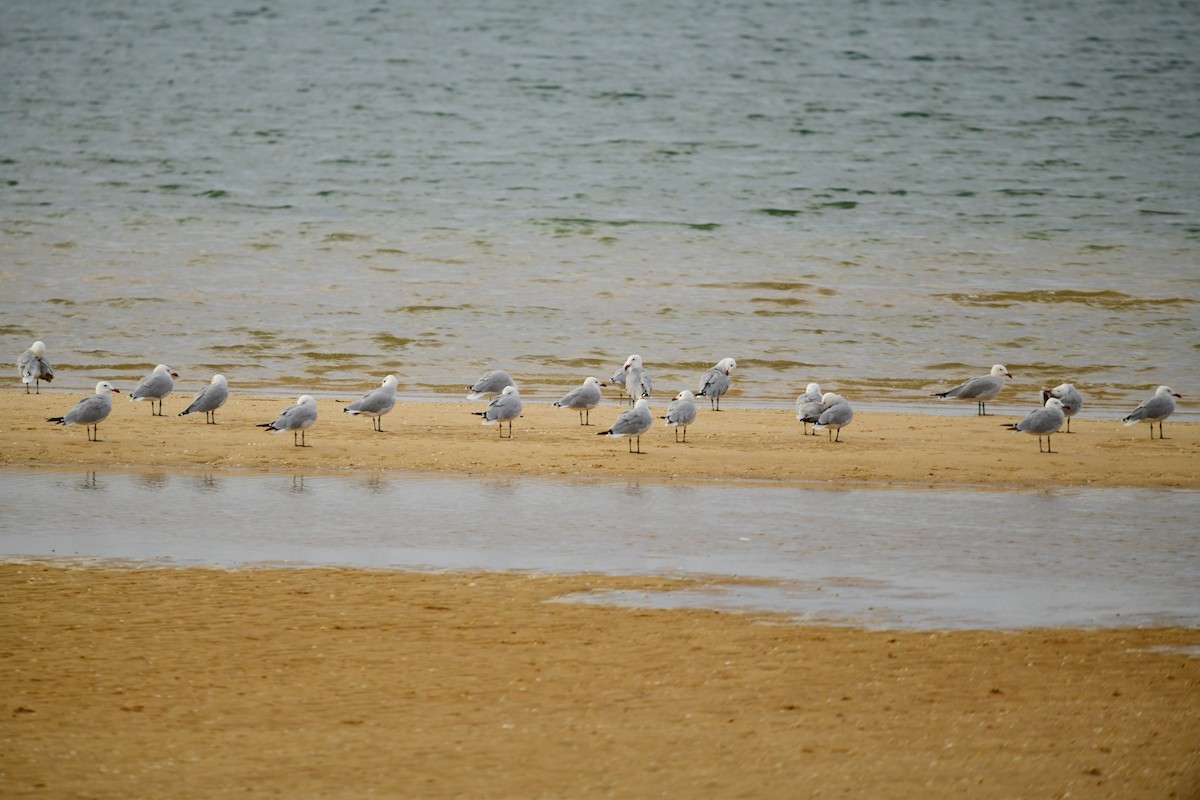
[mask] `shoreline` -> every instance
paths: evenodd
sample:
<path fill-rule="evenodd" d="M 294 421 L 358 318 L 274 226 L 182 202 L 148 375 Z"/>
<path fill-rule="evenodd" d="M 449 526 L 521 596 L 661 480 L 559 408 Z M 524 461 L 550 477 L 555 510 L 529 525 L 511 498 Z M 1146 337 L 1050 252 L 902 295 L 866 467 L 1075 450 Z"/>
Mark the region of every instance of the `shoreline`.
<path fill-rule="evenodd" d="M 730 408 L 717 413 L 703 407 L 684 444 L 678 444 L 660 420 L 641 440 L 643 455 L 629 454 L 627 440 L 598 436 L 624 408 L 609 400 L 591 412 L 591 427 L 580 426 L 576 412 L 527 401 L 512 440 L 498 438 L 495 427 L 484 427 L 472 413 L 486 407 L 482 401 L 402 403 L 382 419 L 383 433 L 371 431 L 371 420 L 342 414 L 343 407 L 356 397 L 318 401 L 319 421 L 305 434 L 309 447 L 294 447 L 289 434 L 271 435 L 253 426 L 273 420 L 293 400 L 235 395 L 217 414 L 217 425 L 206 425 L 202 415 L 177 418 L 192 396 L 177 393 L 166 398 L 163 417 L 151 417 L 148 403 L 130 403 L 123 394 L 114 396 L 114 411 L 100 427 L 100 442 L 88 442 L 81 426 L 66 428 L 45 422 L 68 411 L 82 395 L 0 393 L 0 464 L 11 466 L 281 470 L 335 473 L 384 470 L 480 475 L 513 475 L 713 481 L 758 481 L 785 484 L 930 486 L 1200 488 L 1200 423 L 1166 421 L 1166 441 L 1150 440 L 1145 424 L 1127 427 L 1117 422 L 1073 419 L 1072 432 L 1053 435 L 1054 454 L 1038 454 L 1036 438 L 1003 429 L 1015 416 L 933 415 L 859 411 L 836 444 L 824 436 L 804 436 L 792 410 Z M 661 417 L 666 397 L 651 409 Z"/>

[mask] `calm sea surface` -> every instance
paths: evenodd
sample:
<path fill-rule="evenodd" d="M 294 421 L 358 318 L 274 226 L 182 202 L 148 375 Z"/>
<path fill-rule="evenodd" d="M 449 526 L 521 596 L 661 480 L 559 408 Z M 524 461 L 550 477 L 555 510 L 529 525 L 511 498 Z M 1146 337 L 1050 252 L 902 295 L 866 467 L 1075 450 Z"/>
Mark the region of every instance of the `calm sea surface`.
<path fill-rule="evenodd" d="M 641 352 L 664 400 L 724 355 L 739 360 L 731 404 L 786 405 L 812 379 L 863 404 L 926 402 L 930 392 L 1004 362 L 1016 378 L 1005 400 L 1018 410 L 1033 406 L 1038 386 L 1071 380 L 1114 415 L 1161 382 L 1195 398 L 1200 347 L 1200 4 L 1186 0 L 795 2 L 761 0 L 347 1 L 48 0 L 7 4 L 0 35 L 0 342 L 12 361 L 35 338 L 45 339 L 60 376 L 54 386 L 82 390 L 101 378 L 131 383 L 160 361 L 174 367 L 189 392 L 220 370 L 234 386 L 286 393 L 363 392 L 394 371 L 409 397 L 456 395 L 486 368 L 506 367 L 529 394 L 550 396 L 590 374 L 608 377 L 630 353 Z"/>

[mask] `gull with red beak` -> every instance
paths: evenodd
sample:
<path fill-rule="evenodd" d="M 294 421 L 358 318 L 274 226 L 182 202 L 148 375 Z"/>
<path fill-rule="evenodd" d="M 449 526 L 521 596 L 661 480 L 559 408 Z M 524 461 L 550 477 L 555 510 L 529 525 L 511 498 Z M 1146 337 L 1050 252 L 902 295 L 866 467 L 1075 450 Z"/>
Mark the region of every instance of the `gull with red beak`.
<path fill-rule="evenodd" d="M 1175 398 L 1183 397 L 1168 386 L 1163 385 L 1156 388 L 1154 395 L 1141 403 L 1127 416 L 1123 420 L 1127 427 L 1141 421 L 1149 421 L 1151 438 L 1154 439 L 1154 421 L 1159 422 L 1159 439 L 1164 438 L 1162 432 L 1162 422 L 1175 411 Z"/>
<path fill-rule="evenodd" d="M 110 415 L 112 408 L 112 394 L 120 392 L 105 380 L 96 384 L 94 395 L 86 397 L 78 402 L 68 413 L 61 417 L 49 418 L 48 421 L 66 426 L 77 424 L 84 424 L 87 431 L 89 441 L 98 441 L 98 424 Z"/>
<path fill-rule="evenodd" d="M 172 392 L 174 384 L 173 379 L 179 376 L 167 366 L 159 363 L 149 375 L 144 378 L 130 394 L 130 401 L 151 400 L 152 415 L 162 416 L 162 400 Z M 154 411 L 154 400 L 158 400 L 158 412 Z"/>
<path fill-rule="evenodd" d="M 971 379 L 949 390 L 931 395 L 941 398 L 950 398 L 976 401 L 978 415 L 986 415 L 986 402 L 996 397 L 1004 387 L 1006 379 L 1011 379 L 1012 376 L 1004 365 L 996 364 L 992 368 L 989 374 Z"/>

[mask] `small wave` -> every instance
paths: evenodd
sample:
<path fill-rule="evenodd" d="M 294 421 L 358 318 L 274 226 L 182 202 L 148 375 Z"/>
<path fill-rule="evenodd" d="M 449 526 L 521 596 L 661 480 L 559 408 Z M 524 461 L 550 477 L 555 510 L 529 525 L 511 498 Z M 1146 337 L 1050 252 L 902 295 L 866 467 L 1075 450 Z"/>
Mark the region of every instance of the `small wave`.
<path fill-rule="evenodd" d="M 656 227 L 660 226 L 673 227 L 681 227 L 694 230 L 709 231 L 715 230 L 722 226 L 718 223 L 698 223 L 646 220 L 606 220 L 587 218 L 569 218 L 552 217 L 533 220 L 533 224 L 552 226 L 562 232 L 566 232 L 578 230 L 589 231 L 598 227 L 619 227 L 642 226 Z"/>
<path fill-rule="evenodd" d="M 120 309 L 128 309 L 144 303 L 166 303 L 167 299 L 155 297 L 122 297 L 120 298 L 110 298 L 105 300 L 99 301 L 101 305 L 107 305 L 113 308 Z"/>
<path fill-rule="evenodd" d="M 438 305 L 415 305 L 396 307 L 388 310 L 384 313 L 408 314 L 430 313 L 467 310 L 473 307 L 469 305 L 452 306 Z"/>
<path fill-rule="evenodd" d="M 1072 303 L 1104 308 L 1135 308 L 1153 306 L 1191 305 L 1197 301 L 1187 298 L 1142 298 L 1111 290 L 1034 290 L 1023 292 L 936 293 L 934 297 L 945 298 L 964 305 L 996 307 L 1007 307 L 1020 303 Z"/>
<path fill-rule="evenodd" d="M 813 284 L 800 282 L 768 281 L 752 281 L 750 282 L 715 283 L 699 284 L 699 288 L 730 289 L 788 291 L 801 291 L 814 288 Z"/>
<path fill-rule="evenodd" d="M 368 241 L 372 238 L 366 235 L 346 232 L 334 232 L 327 235 L 321 240 L 325 242 L 345 242 Z"/>
<path fill-rule="evenodd" d="M 410 338 L 397 336 L 387 332 L 382 332 L 372 336 L 372 341 L 381 347 L 403 348 L 411 344 L 414 340 Z"/>

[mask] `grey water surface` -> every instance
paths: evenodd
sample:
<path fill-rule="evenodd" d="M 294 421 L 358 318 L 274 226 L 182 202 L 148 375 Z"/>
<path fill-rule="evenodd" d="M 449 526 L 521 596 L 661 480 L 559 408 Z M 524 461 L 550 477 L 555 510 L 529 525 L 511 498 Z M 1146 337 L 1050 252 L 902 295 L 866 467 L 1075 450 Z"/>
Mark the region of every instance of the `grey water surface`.
<path fill-rule="evenodd" d="M 886 628 L 940 629 L 1069 626 L 1200 625 L 1200 491 L 1075 489 L 994 492 L 988 489 L 797 486 L 595 481 L 370 473 L 318 477 L 281 474 L 0 469 L 0 559 L 59 559 L 65 563 L 128 562 L 149 567 L 216 566 L 229 568 L 331 566 L 412 570 L 472 570 L 703 577 L 704 590 L 655 595 L 614 593 L 576 599 L 588 602 L 782 611 L 799 619 Z"/>

